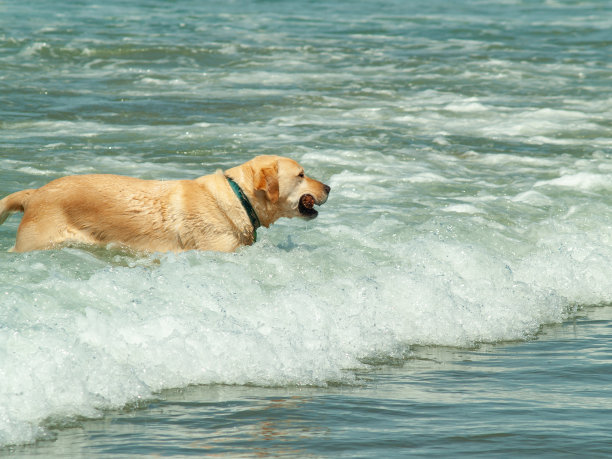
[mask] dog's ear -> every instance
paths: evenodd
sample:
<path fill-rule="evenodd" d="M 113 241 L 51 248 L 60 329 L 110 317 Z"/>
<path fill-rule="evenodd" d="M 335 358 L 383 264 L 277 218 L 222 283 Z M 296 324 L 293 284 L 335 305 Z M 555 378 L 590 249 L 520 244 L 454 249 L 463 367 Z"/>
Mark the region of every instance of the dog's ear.
<path fill-rule="evenodd" d="M 254 178 L 255 191 L 265 191 L 267 199 L 273 203 L 277 203 L 279 198 L 278 168 L 277 163 L 272 166 L 264 167 L 256 171 Z"/>

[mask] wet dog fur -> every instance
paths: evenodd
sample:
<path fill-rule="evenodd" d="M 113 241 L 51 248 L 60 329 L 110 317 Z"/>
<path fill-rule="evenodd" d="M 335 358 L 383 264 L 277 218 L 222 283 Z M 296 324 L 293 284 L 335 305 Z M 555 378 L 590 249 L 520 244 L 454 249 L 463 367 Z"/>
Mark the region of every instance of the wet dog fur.
<path fill-rule="evenodd" d="M 57 179 L 37 189 L 28 189 L 11 194 L 0 201 L 0 224 L 12 212 L 24 212 L 12 251 L 19 252 L 48 249 L 72 243 L 104 245 L 113 244 L 141 251 L 157 252 L 195 250 L 233 251 L 244 245 L 251 245 L 254 241 L 254 227 L 240 200 L 232 189 L 226 177 L 231 177 L 239 186 L 257 214 L 262 226 L 268 227 L 281 217 L 299 217 L 311 219 L 317 216 L 316 210 L 299 204 L 303 201 L 320 205 L 326 202 L 330 187 L 303 174 L 304 170 L 295 160 L 277 156 L 259 156 L 239 166 L 195 179 L 170 181 L 144 180 L 125 176 L 102 174 L 68 176 Z"/>

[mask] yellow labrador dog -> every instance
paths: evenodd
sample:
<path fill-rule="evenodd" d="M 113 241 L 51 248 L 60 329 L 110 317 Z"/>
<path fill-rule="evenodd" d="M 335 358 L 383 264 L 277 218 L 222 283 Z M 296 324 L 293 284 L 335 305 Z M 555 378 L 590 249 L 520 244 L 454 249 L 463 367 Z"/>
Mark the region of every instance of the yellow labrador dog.
<path fill-rule="evenodd" d="M 331 187 L 306 176 L 302 167 L 292 159 L 276 156 L 258 156 L 242 165 L 192 180 L 164 181 L 147 180 L 115 175 L 90 175 L 68 176 L 57 179 L 38 189 L 28 189 L 11 194 L 0 201 L 0 224 L 13 212 L 25 212 L 18 230 L 15 246 L 10 250 L 19 252 L 52 248 L 65 243 L 80 243 L 104 245 L 112 243 L 138 250 L 151 251 L 170 251 L 201 250 L 232 251 L 243 245 L 251 245 L 255 240 L 257 226 L 268 227 L 281 217 L 315 218 L 318 213 L 313 207 L 326 202 Z"/>

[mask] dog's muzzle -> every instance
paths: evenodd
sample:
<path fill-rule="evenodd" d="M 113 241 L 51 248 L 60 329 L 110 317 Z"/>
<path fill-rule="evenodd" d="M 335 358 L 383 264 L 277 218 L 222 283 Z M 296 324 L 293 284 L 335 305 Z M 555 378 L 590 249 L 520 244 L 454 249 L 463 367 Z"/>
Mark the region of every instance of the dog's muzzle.
<path fill-rule="evenodd" d="M 331 190 L 330 186 L 324 185 L 324 189 L 325 193 L 324 198 L 317 202 L 315 198 L 310 194 L 305 194 L 300 197 L 298 208 L 300 213 L 302 217 L 309 219 L 315 219 L 318 215 L 318 211 L 313 207 L 316 205 L 321 205 L 325 203 Z"/>

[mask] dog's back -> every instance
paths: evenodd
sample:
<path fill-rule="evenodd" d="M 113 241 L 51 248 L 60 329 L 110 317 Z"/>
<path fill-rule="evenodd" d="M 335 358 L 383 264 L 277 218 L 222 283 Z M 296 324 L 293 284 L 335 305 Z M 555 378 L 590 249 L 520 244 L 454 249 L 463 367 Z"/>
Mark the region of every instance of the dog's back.
<path fill-rule="evenodd" d="M 164 230 L 172 224 L 173 216 L 169 207 L 170 195 L 177 186 L 177 182 L 150 181 L 115 175 L 95 174 L 63 177 L 53 181 L 38 189 L 26 190 L 9 195 L 0 202 L 0 211 L 4 219 L 12 212 L 24 212 L 13 251 L 24 251 L 48 248 L 61 243 L 70 241 L 99 244 L 115 242 L 137 248 L 147 248 L 154 241 L 155 245 L 171 251 L 175 244 Z"/>

